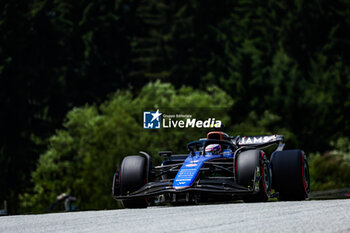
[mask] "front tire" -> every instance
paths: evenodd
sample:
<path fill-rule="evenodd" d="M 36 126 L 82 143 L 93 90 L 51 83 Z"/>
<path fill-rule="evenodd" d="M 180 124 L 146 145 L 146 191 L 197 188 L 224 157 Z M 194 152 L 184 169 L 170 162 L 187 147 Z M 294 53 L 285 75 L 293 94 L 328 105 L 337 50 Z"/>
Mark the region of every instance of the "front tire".
<path fill-rule="evenodd" d="M 121 169 L 119 174 L 120 184 L 120 190 L 122 195 L 127 195 L 141 188 L 146 182 L 146 161 L 144 157 L 135 155 L 136 156 L 128 156 L 124 158 L 121 165 Z M 124 200 L 122 201 L 125 208 L 146 208 L 148 205 L 148 200 L 145 198 L 139 198 L 141 199 Z"/>
<path fill-rule="evenodd" d="M 309 168 L 306 156 L 304 152 L 300 150 L 287 150 L 273 153 L 271 159 L 271 165 L 273 177 L 273 187 L 277 193 L 279 191 L 279 200 L 284 201 L 293 201 L 304 200 L 307 198 L 310 191 L 310 183 Z"/>
<path fill-rule="evenodd" d="M 256 169 L 259 168 L 260 177 L 255 178 L 260 179 L 258 184 L 259 186 L 259 191 L 251 196 L 247 196 L 242 200 L 245 202 L 265 202 L 269 199 L 270 191 L 270 173 L 267 162 L 266 157 L 264 152 L 260 150 L 248 150 L 250 151 L 245 151 L 239 154 L 236 162 L 236 166 L 237 182 L 241 185 L 247 187 L 254 187 L 254 177 L 256 173 Z"/>

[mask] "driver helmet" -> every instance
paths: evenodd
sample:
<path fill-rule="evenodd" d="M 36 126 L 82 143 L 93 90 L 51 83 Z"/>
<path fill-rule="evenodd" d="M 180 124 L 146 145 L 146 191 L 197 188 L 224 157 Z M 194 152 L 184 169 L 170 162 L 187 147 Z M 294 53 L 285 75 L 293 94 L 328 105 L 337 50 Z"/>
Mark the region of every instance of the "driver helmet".
<path fill-rule="evenodd" d="M 214 155 L 218 155 L 222 150 L 222 148 L 220 144 L 212 144 L 208 145 L 205 149 L 206 154 L 207 153 L 210 152 Z"/>

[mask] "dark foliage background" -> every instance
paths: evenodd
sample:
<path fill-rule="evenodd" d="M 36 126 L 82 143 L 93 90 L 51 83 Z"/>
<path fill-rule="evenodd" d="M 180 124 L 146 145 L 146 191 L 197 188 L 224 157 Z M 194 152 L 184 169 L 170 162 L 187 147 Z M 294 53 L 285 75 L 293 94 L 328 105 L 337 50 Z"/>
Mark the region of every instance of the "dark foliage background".
<path fill-rule="evenodd" d="M 63 132 L 70 133 L 71 128 L 67 122 L 84 117 L 86 109 L 96 108 L 96 114 L 102 117 L 111 116 L 101 106 L 109 106 L 109 102 L 128 97 L 131 104 L 141 104 L 132 101 L 152 92 L 152 88 L 170 88 L 177 99 L 192 94 L 189 103 L 199 95 L 214 95 L 213 88 L 234 104 L 227 104 L 229 118 L 228 129 L 254 134 L 262 131 L 275 133 L 286 132 L 290 147 L 301 147 L 309 153 L 315 153 L 315 168 L 327 163 L 323 170 L 312 171 L 317 180 L 313 181 L 318 189 L 342 186 L 350 183 L 348 175 L 335 174 L 339 181 L 324 184 L 324 171 L 337 169 L 337 165 L 332 166 L 326 161 L 334 161 L 346 171 L 349 161 L 347 146 L 350 128 L 350 0 L 288 1 L 266 1 L 248 0 L 224 1 L 196 0 L 184 1 L 150 0 L 146 1 L 120 0 L 79 1 L 53 0 L 19 0 L 15 1 L 1 1 L 0 7 L 0 200 L 8 200 L 11 213 L 29 211 L 41 201 L 39 192 L 51 192 L 52 196 L 58 194 L 47 188 L 40 191 L 40 183 L 46 184 L 39 174 L 44 163 L 39 161 L 40 154 L 45 155 L 56 148 L 63 155 L 51 137 L 67 139 Z M 86 208 L 112 208 L 107 200 L 94 205 L 86 205 Z M 120 107 L 121 102 L 111 112 L 119 108 L 124 109 L 134 119 L 138 119 L 136 110 Z M 115 152 L 112 156 L 117 164 L 125 154 Z M 82 147 L 78 147 L 68 153 L 71 161 Z M 80 113 L 65 114 L 75 106 L 81 106 Z M 151 97 L 149 101 L 141 106 L 157 107 Z M 127 150 L 133 153 L 137 148 L 130 144 Z M 95 119 L 96 115 L 85 115 L 89 119 Z M 337 151 L 340 153 L 328 153 L 320 155 L 327 151 Z M 20 202 L 24 202 L 25 210 L 20 208 Z M 127 122 L 117 127 L 129 127 Z M 83 201 L 98 201 L 87 197 Z M 78 185 L 75 189 L 87 189 Z M 52 164 L 59 163 L 53 158 Z M 68 174 L 52 178 L 62 178 Z M 149 151 L 157 149 L 150 146 Z M 67 181 L 66 186 L 73 185 Z"/>

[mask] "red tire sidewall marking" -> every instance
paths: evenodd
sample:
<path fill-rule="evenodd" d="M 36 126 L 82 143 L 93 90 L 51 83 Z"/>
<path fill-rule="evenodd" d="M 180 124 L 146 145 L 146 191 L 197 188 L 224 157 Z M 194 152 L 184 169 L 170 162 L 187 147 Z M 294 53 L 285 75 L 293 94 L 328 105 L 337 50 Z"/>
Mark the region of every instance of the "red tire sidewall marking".
<path fill-rule="evenodd" d="M 119 183 L 120 186 L 121 183 L 121 170 L 120 170 L 118 179 Z"/>
<path fill-rule="evenodd" d="M 236 175 L 237 177 L 238 171 L 238 162 L 237 164 L 238 160 L 239 159 L 234 160 L 236 161 L 235 164 Z"/>
<path fill-rule="evenodd" d="M 306 195 L 307 193 L 305 180 L 304 167 L 304 153 L 302 153 L 302 176 L 303 186 L 305 193 Z"/>
<path fill-rule="evenodd" d="M 264 191 L 266 195 L 268 195 L 267 192 L 265 181 L 264 176 L 264 164 L 262 164 L 261 169 L 261 176 L 263 184 Z M 262 152 L 262 160 L 263 160 L 265 153 L 266 152 Z"/>

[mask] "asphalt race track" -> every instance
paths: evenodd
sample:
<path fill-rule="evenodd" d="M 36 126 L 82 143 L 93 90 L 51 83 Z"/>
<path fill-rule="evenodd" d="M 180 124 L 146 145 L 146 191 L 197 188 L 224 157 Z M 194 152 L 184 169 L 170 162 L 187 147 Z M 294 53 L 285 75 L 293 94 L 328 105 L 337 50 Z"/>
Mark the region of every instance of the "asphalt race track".
<path fill-rule="evenodd" d="M 9 216 L 0 217 L 0 233 L 26 232 L 30 233 L 83 232 L 101 233 L 106 232 L 114 233 L 131 232 L 150 232 L 154 233 L 161 232 L 350 232 L 350 198 L 342 200 L 305 201 L 297 202 L 275 202 L 246 204 L 242 203 L 172 207 L 153 207 L 146 209 L 127 209 L 100 211 L 92 211 L 50 214 Z"/>

